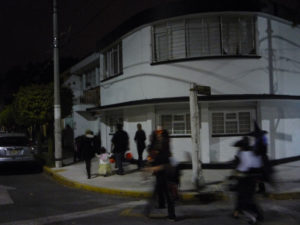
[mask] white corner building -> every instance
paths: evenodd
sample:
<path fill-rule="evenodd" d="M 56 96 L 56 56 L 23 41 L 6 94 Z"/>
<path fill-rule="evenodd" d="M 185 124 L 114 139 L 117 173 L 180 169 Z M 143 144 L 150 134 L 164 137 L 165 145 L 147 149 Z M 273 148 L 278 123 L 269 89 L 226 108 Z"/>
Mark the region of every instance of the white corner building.
<path fill-rule="evenodd" d="M 189 98 L 192 84 L 207 87 L 198 96 L 200 141 L 199 145 L 202 163 L 217 163 L 229 161 L 234 157 L 236 150 L 231 144 L 254 129 L 252 121 L 256 120 L 263 130 L 268 131 L 269 153 L 270 159 L 284 159 L 300 155 L 300 27 L 283 17 L 268 12 L 268 8 L 247 11 L 243 10 L 196 11 L 187 8 L 175 11 L 160 9 L 148 10 L 136 16 L 99 42 L 98 66 L 99 76 L 93 81 L 100 90 L 100 104 L 75 110 L 88 112 L 99 119 L 93 121 L 94 126 L 99 126 L 102 145 L 110 151 L 112 135 L 115 131 L 117 123 L 122 123 L 130 138 L 130 150 L 136 158 L 137 152 L 134 140 L 137 123 L 141 123 L 148 137 L 158 124 L 169 130 L 173 155 L 180 162 L 188 161 L 192 150 L 190 105 Z M 78 64 L 73 73 L 81 71 Z M 84 75 L 86 80 L 82 83 L 87 83 L 88 75 Z"/>

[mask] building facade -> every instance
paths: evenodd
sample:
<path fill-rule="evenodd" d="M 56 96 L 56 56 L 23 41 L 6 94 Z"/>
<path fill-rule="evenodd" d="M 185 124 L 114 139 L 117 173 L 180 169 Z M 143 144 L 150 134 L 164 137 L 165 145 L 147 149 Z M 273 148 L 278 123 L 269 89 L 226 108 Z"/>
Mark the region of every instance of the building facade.
<path fill-rule="evenodd" d="M 75 138 L 79 136 L 84 135 L 86 130 L 90 130 L 97 134 L 100 132 L 100 125 L 99 118 L 95 117 L 93 113 L 87 112 L 86 109 L 100 106 L 100 89 L 99 84 L 100 84 L 99 61 L 99 53 L 93 53 L 76 64 L 67 71 L 68 75 L 66 77 L 68 78 L 64 81 L 63 85 L 70 88 L 73 92 L 74 97 L 73 102 L 72 114 L 68 117 L 64 119 L 64 125 L 70 125 L 73 129 Z"/>
<path fill-rule="evenodd" d="M 261 127 L 268 132 L 270 159 L 282 159 L 300 155 L 300 91 L 298 87 L 300 83 L 300 28 L 288 20 L 260 11 L 220 11 L 218 12 L 182 13 L 175 16 L 152 17 L 144 23 L 124 31 L 101 46 L 99 57 L 100 106 L 86 109 L 99 119 L 102 145 L 110 151 L 112 135 L 115 131 L 117 123 L 122 123 L 130 138 L 130 148 L 135 157 L 137 156 L 136 146 L 133 140 L 137 123 L 141 123 L 147 135 L 159 125 L 168 130 L 171 137 L 171 145 L 174 156 L 178 161 L 187 161 L 192 150 L 190 105 L 189 100 L 191 84 L 207 87 L 210 93 L 198 95 L 201 161 L 205 163 L 225 162 L 232 159 L 236 150 L 231 144 L 253 130 L 253 121 L 256 120 Z"/>

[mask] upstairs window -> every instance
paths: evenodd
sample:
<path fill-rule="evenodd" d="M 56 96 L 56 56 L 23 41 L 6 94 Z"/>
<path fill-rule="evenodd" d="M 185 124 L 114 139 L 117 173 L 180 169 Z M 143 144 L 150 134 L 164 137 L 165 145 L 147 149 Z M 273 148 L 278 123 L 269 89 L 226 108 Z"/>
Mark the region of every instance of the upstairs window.
<path fill-rule="evenodd" d="M 97 85 L 96 82 L 96 75 L 97 77 L 96 69 L 92 69 L 94 70 L 90 70 L 85 73 L 85 89 L 88 89 L 93 87 Z"/>
<path fill-rule="evenodd" d="M 153 62 L 160 62 L 164 61 L 197 57 L 220 56 L 250 56 L 256 55 L 255 16 L 230 16 L 225 15 L 223 16 L 208 16 L 204 17 L 183 19 L 165 22 L 153 26 L 153 48 Z"/>
<path fill-rule="evenodd" d="M 104 74 L 103 78 L 106 79 L 119 75 L 123 72 L 122 69 L 122 47 L 121 42 L 120 42 L 104 52 Z"/>
<path fill-rule="evenodd" d="M 251 126 L 252 116 L 250 111 L 234 111 L 232 112 L 214 112 L 211 114 L 212 124 L 212 135 L 215 136 L 238 135 L 241 135 L 246 134 L 251 132 Z"/>

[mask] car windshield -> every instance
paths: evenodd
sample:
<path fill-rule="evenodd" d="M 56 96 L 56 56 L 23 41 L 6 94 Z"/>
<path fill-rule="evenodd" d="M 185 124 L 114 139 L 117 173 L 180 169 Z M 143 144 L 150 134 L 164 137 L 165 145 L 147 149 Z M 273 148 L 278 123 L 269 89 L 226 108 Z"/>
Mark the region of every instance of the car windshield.
<path fill-rule="evenodd" d="M 28 139 L 25 137 L 0 137 L 0 146 L 27 146 L 29 143 Z"/>

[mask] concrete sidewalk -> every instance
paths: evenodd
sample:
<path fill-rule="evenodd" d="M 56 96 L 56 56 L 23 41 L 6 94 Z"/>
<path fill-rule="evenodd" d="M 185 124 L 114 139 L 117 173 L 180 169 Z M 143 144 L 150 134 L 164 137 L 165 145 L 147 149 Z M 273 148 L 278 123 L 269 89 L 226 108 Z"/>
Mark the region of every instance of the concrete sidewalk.
<path fill-rule="evenodd" d="M 67 165 L 58 169 L 54 168 L 44 167 L 44 171 L 58 181 L 65 185 L 96 192 L 110 194 L 144 198 L 151 196 L 154 180 L 152 176 L 145 176 L 145 173 L 137 170 L 137 166 L 129 164 L 124 166 L 125 170 L 125 175 L 121 176 L 116 174 L 106 177 L 97 175 L 98 165 L 98 159 L 94 158 L 92 161 L 92 179 L 87 179 L 84 162 L 71 163 L 70 159 L 63 161 Z M 231 169 L 204 169 L 203 171 L 205 183 L 205 187 L 197 192 L 191 182 L 192 170 L 188 169 L 186 170 L 182 170 L 180 192 L 183 200 L 203 199 L 205 196 L 211 200 L 221 200 L 227 199 L 230 194 L 226 189 L 226 185 L 223 181 L 229 176 L 232 171 Z M 267 186 L 267 197 L 274 199 L 291 199 L 300 198 L 300 161 L 296 161 L 275 166 L 275 187 Z"/>

